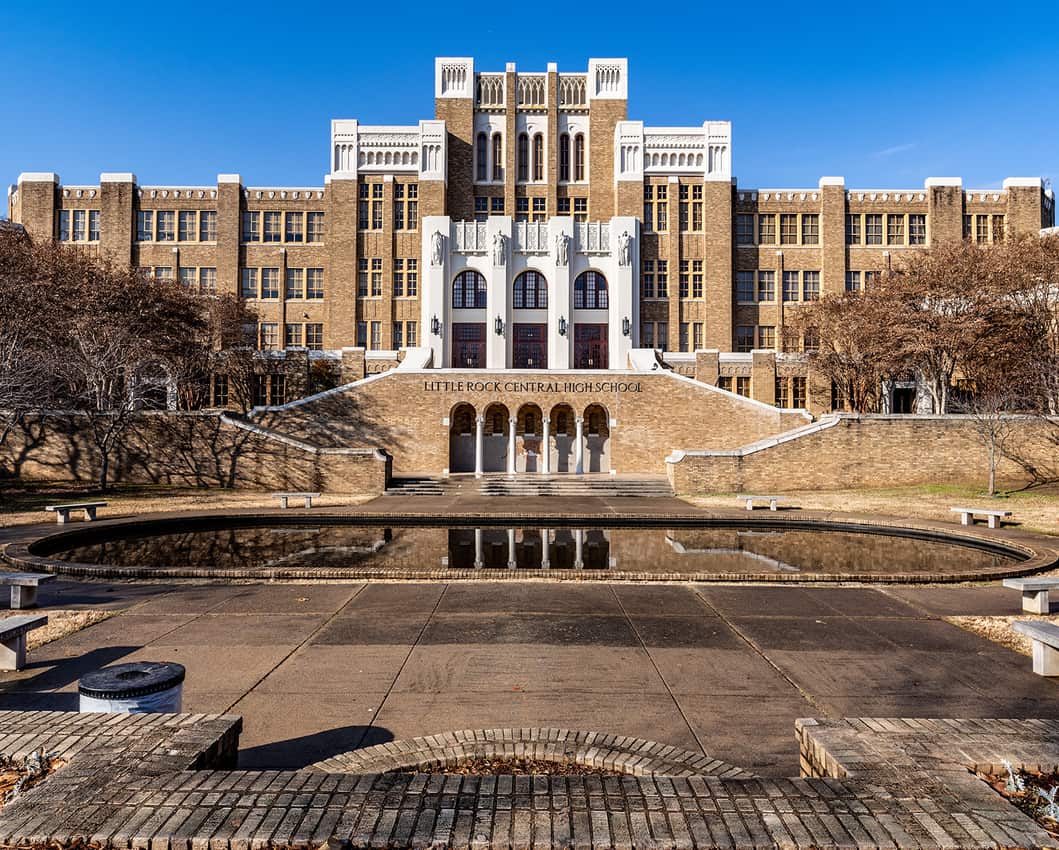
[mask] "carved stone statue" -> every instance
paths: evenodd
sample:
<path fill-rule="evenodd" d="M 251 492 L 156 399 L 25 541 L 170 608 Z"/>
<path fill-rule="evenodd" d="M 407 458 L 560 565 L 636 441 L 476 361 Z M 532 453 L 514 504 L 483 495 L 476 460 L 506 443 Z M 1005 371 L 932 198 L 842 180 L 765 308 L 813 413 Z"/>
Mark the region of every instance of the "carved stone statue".
<path fill-rule="evenodd" d="M 618 260 L 620 266 L 629 266 L 631 263 L 631 238 L 627 231 L 623 231 L 618 240 L 618 245 L 619 251 Z"/>
<path fill-rule="evenodd" d="M 441 266 L 443 261 L 445 237 L 441 232 L 436 230 L 431 237 L 431 262 L 432 266 Z"/>
<path fill-rule="evenodd" d="M 570 239 L 568 234 L 561 232 L 556 235 L 555 242 L 555 260 L 557 266 L 566 266 L 568 263 L 568 251 Z"/>
<path fill-rule="evenodd" d="M 493 262 L 495 266 L 501 266 L 505 265 L 506 257 L 507 237 L 500 233 L 495 233 L 493 240 Z"/>

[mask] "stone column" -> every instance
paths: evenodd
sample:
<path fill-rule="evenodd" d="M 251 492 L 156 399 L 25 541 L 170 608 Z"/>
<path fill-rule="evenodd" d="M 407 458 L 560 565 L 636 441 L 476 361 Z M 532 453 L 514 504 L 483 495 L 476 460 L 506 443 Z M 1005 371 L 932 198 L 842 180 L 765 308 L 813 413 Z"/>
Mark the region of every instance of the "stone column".
<path fill-rule="evenodd" d="M 541 472 L 544 475 L 550 475 L 550 415 L 545 413 L 542 419 L 542 449 Z"/>
<path fill-rule="evenodd" d="M 483 530 L 480 528 L 474 528 L 474 535 L 475 554 L 474 567 L 479 570 L 484 566 L 483 549 Z"/>
<path fill-rule="evenodd" d="M 476 420 L 475 443 L 475 475 L 477 479 L 483 475 L 484 459 L 484 415 L 477 415 Z"/>
<path fill-rule="evenodd" d="M 515 549 L 516 545 L 515 532 L 515 528 L 508 528 L 507 531 L 508 553 L 508 561 L 507 565 L 509 569 L 514 569 L 517 565 L 516 553 Z"/>
<path fill-rule="evenodd" d="M 509 417 L 509 424 L 508 449 L 507 471 L 508 475 L 514 477 L 516 472 L 516 441 L 517 443 L 516 429 L 517 419 L 514 417 Z"/>
<path fill-rule="evenodd" d="M 547 528 L 542 528 L 540 531 L 542 552 L 541 569 L 550 569 L 549 544 L 549 533 Z"/>
<path fill-rule="evenodd" d="M 578 415 L 575 419 L 576 426 L 575 447 L 575 474 L 583 474 L 584 449 L 583 442 L 583 418 Z"/>
<path fill-rule="evenodd" d="M 575 552 L 574 569 L 583 569 L 583 537 L 584 533 L 583 529 L 574 529 Z"/>

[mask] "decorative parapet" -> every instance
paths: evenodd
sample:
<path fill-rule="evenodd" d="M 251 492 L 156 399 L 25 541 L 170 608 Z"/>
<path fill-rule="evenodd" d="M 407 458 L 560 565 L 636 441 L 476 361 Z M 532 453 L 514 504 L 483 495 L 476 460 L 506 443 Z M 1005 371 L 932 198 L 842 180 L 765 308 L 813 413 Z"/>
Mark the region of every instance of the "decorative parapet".
<path fill-rule="evenodd" d="M 615 180 L 639 181 L 645 175 L 700 175 L 708 180 L 727 181 L 731 180 L 731 128 L 729 122 L 706 122 L 700 127 L 668 127 L 648 128 L 638 121 L 621 121 L 615 127 Z"/>
<path fill-rule="evenodd" d="M 476 108 L 481 109 L 502 109 L 505 104 L 505 75 L 501 73 L 478 73 L 476 83 Z"/>
<path fill-rule="evenodd" d="M 546 253 L 549 249 L 549 226 L 547 222 L 516 222 L 514 229 L 514 251 L 521 253 Z"/>
<path fill-rule="evenodd" d="M 517 106 L 521 109 L 534 110 L 546 109 L 547 105 L 547 76 L 543 74 L 521 74 L 517 76 L 516 89 Z"/>
<path fill-rule="evenodd" d="M 137 197 L 141 199 L 174 199 L 178 200 L 193 199 L 215 199 L 217 195 L 216 187 L 172 187 L 142 186 L 137 188 Z M 74 197 L 82 197 L 80 187 L 69 187 L 64 189 L 64 197 L 71 197 L 70 192 L 74 192 Z M 88 196 L 95 197 L 94 189 Z"/>
<path fill-rule="evenodd" d="M 452 239 L 455 253 L 485 253 L 488 249 L 487 227 L 484 222 L 464 221 L 452 223 Z"/>
<path fill-rule="evenodd" d="M 584 74 L 560 74 L 558 80 L 558 94 L 559 108 L 563 110 L 582 110 L 587 108 L 587 95 L 586 78 Z"/>
<path fill-rule="evenodd" d="M 444 121 L 421 121 L 418 126 L 373 126 L 361 125 L 354 119 L 332 121 L 332 179 L 355 179 L 360 174 L 412 174 L 424 179 L 445 179 L 446 135 Z"/>
<path fill-rule="evenodd" d="M 576 250 L 580 253 L 589 253 L 606 254 L 610 253 L 610 222 L 586 222 L 577 224 L 575 229 L 576 239 Z"/>

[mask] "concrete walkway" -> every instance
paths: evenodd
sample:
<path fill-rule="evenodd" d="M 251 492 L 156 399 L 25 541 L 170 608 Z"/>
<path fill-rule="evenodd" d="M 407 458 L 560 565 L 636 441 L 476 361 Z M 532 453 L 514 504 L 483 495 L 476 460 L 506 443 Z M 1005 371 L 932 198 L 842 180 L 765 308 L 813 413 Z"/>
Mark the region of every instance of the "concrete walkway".
<path fill-rule="evenodd" d="M 191 586 L 81 584 L 59 580 L 41 588 L 41 607 L 113 607 L 119 615 L 30 653 L 30 666 L 18 673 L 0 674 L 0 709 L 77 709 L 76 682 L 83 673 L 111 663 L 136 659 L 175 660 L 188 667 L 184 710 L 243 715 L 242 767 L 301 767 L 358 746 L 464 728 L 551 726 L 626 734 L 703 752 L 763 775 L 794 776 L 799 768 L 793 721 L 798 717 L 885 716 L 924 717 L 1059 717 L 1059 684 L 1030 674 L 1030 660 L 947 624 L 939 616 L 957 613 L 1017 613 L 1018 594 L 995 587 L 800 587 L 491 583 Z"/>

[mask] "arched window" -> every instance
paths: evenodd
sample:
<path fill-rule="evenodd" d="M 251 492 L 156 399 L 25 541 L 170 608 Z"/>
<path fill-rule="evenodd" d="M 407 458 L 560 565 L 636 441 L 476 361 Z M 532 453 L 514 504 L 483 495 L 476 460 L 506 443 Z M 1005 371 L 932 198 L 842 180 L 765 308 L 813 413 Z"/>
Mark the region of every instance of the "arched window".
<path fill-rule="evenodd" d="M 454 280 L 452 290 L 452 309 L 486 308 L 486 282 L 484 277 L 476 271 L 468 270 L 459 274 Z"/>
<path fill-rule="evenodd" d="M 547 309 L 547 283 L 543 275 L 535 271 L 526 271 L 517 276 L 514 282 L 513 293 L 513 309 Z"/>
<path fill-rule="evenodd" d="M 541 181 L 545 178 L 543 176 L 544 170 L 544 144 L 543 135 L 538 133 L 534 136 L 533 143 L 533 181 Z"/>
<path fill-rule="evenodd" d="M 486 132 L 481 132 L 477 135 L 476 148 L 476 179 L 484 182 L 487 178 L 488 152 L 488 140 Z"/>
<path fill-rule="evenodd" d="M 501 133 L 494 133 L 492 140 L 492 151 L 493 155 L 492 168 L 492 179 L 495 181 L 503 181 L 504 177 L 503 158 L 503 142 Z"/>
<path fill-rule="evenodd" d="M 502 434 L 506 431 L 503 412 L 498 410 L 493 413 L 493 431 L 494 435 Z"/>
<path fill-rule="evenodd" d="M 556 416 L 556 434 L 568 435 L 568 429 L 567 414 L 564 412 L 559 412 Z"/>
<path fill-rule="evenodd" d="M 579 133 L 575 138 L 575 154 L 574 181 L 585 181 L 585 149 L 584 136 Z"/>
<path fill-rule="evenodd" d="M 569 181 L 570 177 L 570 138 L 568 134 L 564 133 L 560 135 L 559 144 L 559 180 L 564 181 Z"/>
<path fill-rule="evenodd" d="M 535 415 L 531 412 L 527 412 L 525 416 L 524 433 L 528 435 L 533 435 L 536 433 L 535 426 Z"/>
<path fill-rule="evenodd" d="M 607 281 L 603 275 L 594 271 L 586 271 L 578 276 L 575 281 L 574 292 L 574 309 L 608 309 L 609 303 Z"/>
<path fill-rule="evenodd" d="M 529 172 L 529 140 L 527 134 L 523 133 L 518 136 L 518 146 L 517 179 L 520 181 L 527 181 Z"/>

